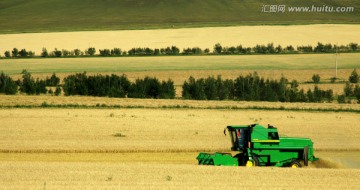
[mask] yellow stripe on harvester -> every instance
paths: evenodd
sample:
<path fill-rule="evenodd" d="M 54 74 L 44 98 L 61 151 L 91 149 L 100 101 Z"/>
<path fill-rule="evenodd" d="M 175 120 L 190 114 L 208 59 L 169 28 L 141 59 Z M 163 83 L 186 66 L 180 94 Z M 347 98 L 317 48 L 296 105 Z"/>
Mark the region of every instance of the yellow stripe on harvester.
<path fill-rule="evenodd" d="M 251 142 L 261 142 L 259 143 L 264 142 L 274 143 L 278 143 L 281 141 L 279 140 L 254 140 Z"/>

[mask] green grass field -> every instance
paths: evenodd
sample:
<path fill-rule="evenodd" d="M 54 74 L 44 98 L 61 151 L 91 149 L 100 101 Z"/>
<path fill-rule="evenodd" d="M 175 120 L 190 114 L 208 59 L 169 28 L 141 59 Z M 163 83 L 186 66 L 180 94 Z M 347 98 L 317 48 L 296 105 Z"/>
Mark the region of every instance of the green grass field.
<path fill-rule="evenodd" d="M 261 0 L 191 0 L 153 0 L 149 1 L 143 0 L 63 0 L 34 0 L 30 1 L 24 0 L 2 0 L 0 3 L 0 33 L 46 32 L 65 31 L 104 30 L 135 29 L 170 28 L 192 27 L 215 26 L 244 25 L 303 24 L 340 23 L 360 23 L 360 13 L 359 15 L 360 2 L 355 0 L 341 1 L 343 0 L 313 0 L 309 1 L 287 0 L 278 0 L 269 2 L 265 2 Z M 261 13 L 263 5 L 309 6 L 349 6 L 354 7 L 355 12 L 349 13 L 293 13 L 289 12 L 281 13 Z"/>
<path fill-rule="evenodd" d="M 97 57 L 91 58 L 56 58 L 46 59 L 42 58 L 26 59 L 3 59 L 0 63 L 0 70 L 8 74 L 20 74 L 23 69 L 26 69 L 32 73 L 50 73 L 54 72 L 59 73 L 81 72 L 85 71 L 90 72 L 129 72 L 152 71 L 175 71 L 198 70 L 270 70 L 274 69 L 289 70 L 295 70 L 330 69 L 334 68 L 335 62 L 335 55 L 331 54 L 295 54 L 290 55 L 254 55 L 232 56 L 171 56 L 149 57 L 131 57 L 101 58 Z M 339 69 L 350 69 L 359 68 L 359 64 L 360 54 L 356 53 L 350 53 L 339 55 Z"/>

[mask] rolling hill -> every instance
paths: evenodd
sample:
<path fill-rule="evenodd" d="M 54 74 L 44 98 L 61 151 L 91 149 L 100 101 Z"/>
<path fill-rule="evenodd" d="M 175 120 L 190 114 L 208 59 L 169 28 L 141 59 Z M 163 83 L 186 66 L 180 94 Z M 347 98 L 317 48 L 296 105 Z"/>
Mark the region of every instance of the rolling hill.
<path fill-rule="evenodd" d="M 48 32 L 61 31 L 107 30 L 138 29 L 173 28 L 215 26 L 241 25 L 306 24 L 333 23 L 341 23 L 360 24 L 360 2 L 356 0 L 309 0 L 305 1 L 293 0 L 277 0 L 273 1 L 257 0 L 30 0 L 0 0 L 0 33 Z M 319 7 L 326 6 L 334 7 L 345 6 L 354 7 L 354 11 L 349 13 L 339 12 L 323 12 L 319 13 L 309 12 L 289 12 L 287 9 L 292 6 L 306 6 L 310 7 L 314 5 Z M 266 4 L 265 10 L 269 11 L 269 5 L 286 5 L 286 11 L 274 13 L 266 12 L 261 12 Z"/>

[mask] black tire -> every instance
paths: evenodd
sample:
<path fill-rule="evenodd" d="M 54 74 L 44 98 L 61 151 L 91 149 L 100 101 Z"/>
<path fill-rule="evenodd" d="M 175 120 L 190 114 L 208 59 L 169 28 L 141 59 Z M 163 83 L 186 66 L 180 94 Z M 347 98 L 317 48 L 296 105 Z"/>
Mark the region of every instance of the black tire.
<path fill-rule="evenodd" d="M 308 150 L 309 148 L 308 147 L 304 147 L 304 165 L 307 166 L 308 166 Z"/>
<path fill-rule="evenodd" d="M 244 153 L 240 153 L 234 156 L 234 157 L 238 159 L 238 165 L 241 166 L 246 166 L 247 160 L 248 162 L 248 158 Z"/>
<path fill-rule="evenodd" d="M 302 166 L 300 162 L 296 160 L 295 160 L 291 162 L 290 167 L 295 168 L 301 168 Z"/>
<path fill-rule="evenodd" d="M 254 166 L 260 166 L 260 164 L 258 156 L 254 155 L 252 157 L 254 162 Z"/>

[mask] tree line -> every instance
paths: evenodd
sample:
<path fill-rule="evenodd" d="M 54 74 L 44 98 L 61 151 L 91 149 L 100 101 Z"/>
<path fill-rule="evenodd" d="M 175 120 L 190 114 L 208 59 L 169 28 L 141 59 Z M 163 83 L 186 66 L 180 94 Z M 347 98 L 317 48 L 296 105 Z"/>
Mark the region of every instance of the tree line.
<path fill-rule="evenodd" d="M 30 72 L 23 70 L 22 74 L 22 78 L 15 81 L 10 77 L 2 72 L 0 74 L 0 93 L 11 94 L 24 93 L 30 95 L 49 94 L 58 96 L 63 92 L 65 96 L 77 95 L 86 96 L 112 97 L 123 98 L 143 98 L 166 99 L 171 99 L 175 98 L 176 93 L 173 81 L 170 79 L 166 81 L 161 81 L 154 77 L 137 78 L 133 83 L 124 75 L 117 75 L 113 74 L 109 75 L 87 75 L 86 72 L 73 74 L 64 78 L 61 85 L 60 80 L 54 72 L 51 77 L 44 80 L 32 77 Z M 196 100 L 228 100 L 251 101 L 290 102 L 332 102 L 334 99 L 334 94 L 332 90 L 322 90 L 316 85 L 320 80 L 320 76 L 315 74 L 312 78 L 315 84 L 314 88 L 306 90 L 298 88 L 300 84 L 295 80 L 290 81 L 284 77 L 279 80 L 261 78 L 256 72 L 245 76 L 240 76 L 235 79 L 224 79 L 220 76 L 210 76 L 206 78 L 200 78 L 196 79 L 191 76 L 182 84 L 182 98 Z M 340 103 L 348 103 L 353 99 L 357 100 L 360 104 L 360 95 L 359 76 L 354 68 L 345 85 L 343 94 L 339 95 L 337 101 Z"/>
<path fill-rule="evenodd" d="M 306 45 L 308 46 L 297 46 L 296 48 L 291 45 L 283 47 L 280 45 L 275 46 L 272 42 L 266 45 L 257 45 L 253 47 L 246 47 L 241 45 L 235 46 L 225 47 L 218 43 L 214 45 L 212 52 L 208 48 L 204 49 L 197 47 L 189 48 L 191 47 L 185 48 L 181 51 L 178 47 L 174 46 L 163 48 L 157 48 L 153 49 L 148 47 L 142 47 L 132 48 L 126 52 L 119 48 L 107 49 L 99 49 L 98 51 L 93 47 L 88 48 L 83 51 L 79 49 L 69 50 L 55 48 L 54 50 L 49 52 L 46 48 L 43 48 L 40 57 L 80 57 L 102 56 L 106 57 L 113 56 L 149 56 L 172 55 L 230 55 L 253 54 L 271 54 L 304 53 L 335 53 L 360 52 L 360 46 L 356 43 L 350 43 L 346 45 L 341 45 L 325 44 L 318 42 L 317 46 Z M 4 51 L 4 58 L 18 58 L 39 57 L 35 55 L 35 52 L 22 49 L 13 48 L 13 51 Z"/>
<path fill-rule="evenodd" d="M 174 82 L 171 80 L 165 81 L 161 81 L 154 77 L 148 77 L 148 76 L 143 79 L 136 79 L 135 82 L 130 82 L 126 76 L 124 75 L 119 76 L 114 74 L 110 75 L 101 75 L 87 76 L 86 72 L 82 73 L 79 73 L 72 75 L 67 76 L 64 80 L 63 86 L 64 94 L 67 96 L 73 95 L 94 96 L 98 96 L 103 97 L 103 96 L 123 98 L 127 97 L 132 98 L 152 98 L 171 99 L 175 98 L 175 91 Z"/>
<path fill-rule="evenodd" d="M 201 78 L 197 79 L 190 77 L 183 85 L 182 97 L 186 99 L 203 100 L 224 100 L 257 101 L 286 102 L 320 102 L 324 101 L 332 102 L 334 97 L 332 90 L 322 90 L 315 86 L 313 90 L 309 89 L 306 93 L 303 89 L 298 90 L 298 82 L 294 80 L 290 82 L 284 77 L 279 80 L 265 79 L 258 76 L 257 73 L 253 73 L 246 76 L 240 76 L 233 80 L 229 79 L 223 80 L 220 75 L 216 78 L 212 76 L 207 78 Z"/>

